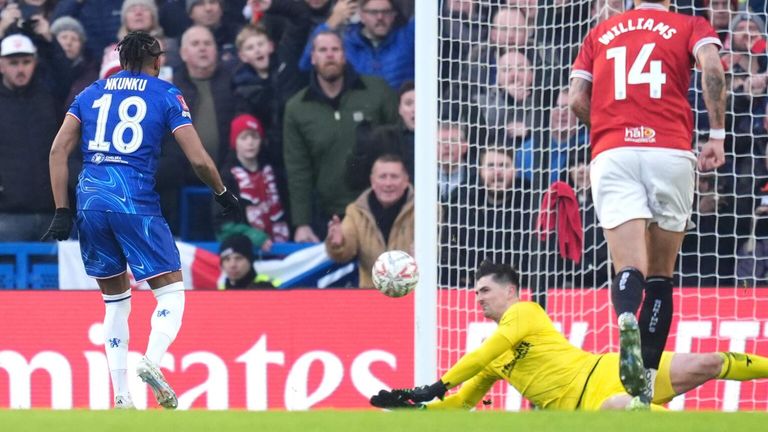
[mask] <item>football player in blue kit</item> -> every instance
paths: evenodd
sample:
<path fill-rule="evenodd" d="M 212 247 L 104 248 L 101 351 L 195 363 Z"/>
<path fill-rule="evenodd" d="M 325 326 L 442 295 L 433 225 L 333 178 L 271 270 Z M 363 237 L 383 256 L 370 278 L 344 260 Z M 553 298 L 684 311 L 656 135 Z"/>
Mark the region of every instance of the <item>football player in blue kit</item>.
<path fill-rule="evenodd" d="M 170 130 L 200 179 L 214 191 L 216 200 L 227 214 L 240 214 L 238 200 L 223 184 L 214 163 L 205 150 L 193 125 L 190 113 L 181 93 L 175 86 L 157 78 L 162 50 L 157 40 L 145 32 L 131 32 L 117 45 L 122 71 L 108 78 L 96 81 L 77 96 L 70 108 L 51 148 L 49 164 L 56 211 L 50 227 L 43 238 L 68 239 L 74 220 L 77 226 L 83 262 L 88 275 L 97 279 L 105 304 L 104 332 L 105 348 L 112 381 L 116 408 L 134 408 L 128 387 L 127 368 L 131 290 L 125 264 L 130 266 L 136 281 L 147 281 L 157 301 L 152 317 L 147 351 L 137 366 L 137 375 L 151 387 L 158 403 L 165 408 L 176 409 L 178 402 L 176 395 L 161 373 L 159 363 L 180 330 L 185 302 L 179 253 L 169 228 L 161 213 L 158 194 L 154 191 L 156 171 L 164 134 Z M 83 156 L 83 168 L 77 184 L 77 213 L 71 209 L 67 191 L 68 157 L 79 143 Z"/>

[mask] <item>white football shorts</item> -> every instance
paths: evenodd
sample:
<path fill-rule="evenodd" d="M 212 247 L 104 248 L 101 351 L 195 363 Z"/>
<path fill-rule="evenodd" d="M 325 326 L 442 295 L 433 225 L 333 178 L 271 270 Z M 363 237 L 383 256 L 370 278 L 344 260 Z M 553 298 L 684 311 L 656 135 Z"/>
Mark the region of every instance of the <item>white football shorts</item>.
<path fill-rule="evenodd" d="M 682 232 L 694 226 L 690 222 L 694 193 L 696 159 L 692 152 L 674 149 L 622 147 L 603 151 L 591 163 L 590 174 L 593 200 L 598 218 L 604 229 L 611 229 L 633 219 L 647 219 L 649 224 L 656 222 L 661 229 L 674 232 Z"/>

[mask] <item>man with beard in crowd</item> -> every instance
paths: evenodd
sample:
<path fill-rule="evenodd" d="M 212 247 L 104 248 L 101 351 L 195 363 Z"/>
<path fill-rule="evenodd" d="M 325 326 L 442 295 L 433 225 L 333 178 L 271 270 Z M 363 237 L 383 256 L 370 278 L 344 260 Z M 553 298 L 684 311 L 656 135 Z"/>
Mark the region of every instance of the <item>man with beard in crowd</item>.
<path fill-rule="evenodd" d="M 351 189 L 344 180 L 345 163 L 355 143 L 357 126 L 365 120 L 374 127 L 383 124 L 394 124 L 397 120 L 397 98 L 384 81 L 375 77 L 360 75 L 347 64 L 340 34 L 330 31 L 323 31 L 315 35 L 312 44 L 312 62 L 314 70 L 308 87 L 300 91 L 287 102 L 284 120 L 284 156 L 289 188 L 291 220 L 295 228 L 294 242 L 317 242 L 326 235 L 327 221 L 334 215 L 343 215 L 346 205 L 353 201 L 359 192 Z"/>

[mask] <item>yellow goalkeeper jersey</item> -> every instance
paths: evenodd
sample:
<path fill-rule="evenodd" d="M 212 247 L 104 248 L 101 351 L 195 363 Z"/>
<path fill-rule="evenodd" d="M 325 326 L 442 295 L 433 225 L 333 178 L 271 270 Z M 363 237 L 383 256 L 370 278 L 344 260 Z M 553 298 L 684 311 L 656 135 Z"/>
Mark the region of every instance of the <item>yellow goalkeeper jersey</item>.
<path fill-rule="evenodd" d="M 467 408 L 475 406 L 497 380 L 502 379 L 507 381 L 538 408 L 577 409 L 586 381 L 601 356 L 581 350 L 570 343 L 554 326 L 547 314 L 538 304 L 531 302 L 518 302 L 509 308 L 503 315 L 495 332 L 485 340 L 479 348 L 463 357 L 440 379 L 450 388 L 465 383 L 460 390 L 443 401 L 428 405 L 429 409 L 448 407 Z"/>

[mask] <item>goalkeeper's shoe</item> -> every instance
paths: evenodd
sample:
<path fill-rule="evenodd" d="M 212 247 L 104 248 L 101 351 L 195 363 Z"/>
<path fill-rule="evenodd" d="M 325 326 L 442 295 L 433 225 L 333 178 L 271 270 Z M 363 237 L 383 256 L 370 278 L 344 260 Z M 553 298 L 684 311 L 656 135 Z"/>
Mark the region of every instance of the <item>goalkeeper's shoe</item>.
<path fill-rule="evenodd" d="M 618 319 L 618 324 L 620 332 L 620 379 L 626 391 L 632 396 L 644 396 L 644 398 L 650 400 L 647 395 L 644 394 L 647 389 L 646 371 L 643 364 L 641 349 L 641 341 L 639 327 L 635 315 L 629 312 L 625 312 L 620 315 Z"/>
<path fill-rule="evenodd" d="M 135 409 L 135 407 L 130 396 L 128 395 L 116 395 L 114 401 L 114 409 Z"/>
<path fill-rule="evenodd" d="M 168 409 L 173 409 L 177 408 L 178 404 L 177 396 L 165 379 L 159 367 L 145 357 L 142 357 L 137 366 L 137 374 L 143 381 L 151 387 L 158 404 Z"/>

